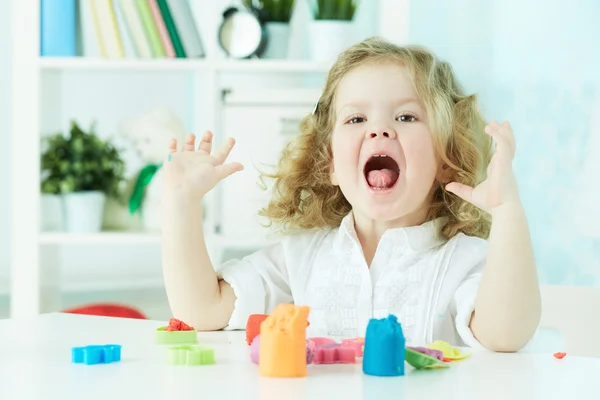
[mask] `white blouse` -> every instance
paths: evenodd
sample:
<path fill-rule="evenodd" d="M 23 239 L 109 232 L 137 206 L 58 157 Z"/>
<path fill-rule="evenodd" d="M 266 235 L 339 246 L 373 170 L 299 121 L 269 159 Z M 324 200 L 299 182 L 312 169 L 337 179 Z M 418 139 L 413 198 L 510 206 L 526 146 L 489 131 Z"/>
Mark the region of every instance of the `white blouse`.
<path fill-rule="evenodd" d="M 250 313 L 269 314 L 281 302 L 310 306 L 308 337 L 323 336 L 352 338 L 365 336 L 367 324 L 371 318 L 383 318 L 390 314 L 396 315 L 402 327 L 408 346 L 426 345 L 436 340 L 443 340 L 453 345 L 482 348 L 471 332 L 469 324 L 488 248 L 487 241 L 460 233 L 448 241 L 439 236 L 442 219 L 427 222 L 419 226 L 387 230 L 381 238 L 369 269 L 355 231 L 353 217 L 351 212 L 343 220 L 339 228 L 313 231 L 285 237 L 280 241 L 242 259 L 227 261 L 217 269 L 217 274 L 231 285 L 237 297 L 234 310 L 229 322 L 228 329 L 244 329 Z"/>

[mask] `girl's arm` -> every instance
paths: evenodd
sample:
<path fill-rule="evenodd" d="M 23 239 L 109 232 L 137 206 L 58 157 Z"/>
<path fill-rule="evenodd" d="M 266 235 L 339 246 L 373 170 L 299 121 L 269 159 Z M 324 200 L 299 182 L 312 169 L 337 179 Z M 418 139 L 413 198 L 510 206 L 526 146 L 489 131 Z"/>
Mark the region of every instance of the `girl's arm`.
<path fill-rule="evenodd" d="M 531 339 L 539 323 L 541 315 L 541 298 L 535 262 L 529 230 L 525 213 L 519 197 L 516 180 L 512 168 L 512 161 L 515 151 L 515 140 L 510 125 L 506 122 L 499 124 L 493 120 L 484 130 L 496 141 L 496 150 L 489 165 L 486 179 L 475 188 L 470 187 L 454 182 L 447 185 L 447 190 L 454 193 L 463 199 L 490 213 L 492 217 L 492 225 L 489 240 L 489 252 L 476 299 L 475 307 L 470 326 L 474 335 L 480 343 L 490 350 L 510 352 L 519 350 Z"/>
<path fill-rule="evenodd" d="M 230 139 L 220 150 L 211 155 L 212 133 L 207 131 L 195 152 L 195 135 L 188 135 L 182 151 L 177 153 L 177 141 L 171 140 L 168 158 L 163 164 L 164 172 L 162 231 L 162 257 L 163 273 L 168 300 L 174 317 L 184 321 L 199 330 L 217 330 L 226 326 L 232 313 L 236 297 L 230 285 L 218 278 L 208 254 L 202 227 L 202 198 L 221 180 L 243 168 L 239 163 L 223 164 L 235 142 Z"/>
<path fill-rule="evenodd" d="M 162 239 L 162 257 L 163 273 L 168 300 L 173 314 L 177 318 L 186 322 L 199 330 L 217 330 L 227 326 L 230 317 L 234 308 L 235 296 L 231 287 L 227 282 L 218 279 L 208 254 L 202 227 L 202 209 L 201 204 L 180 193 L 165 193 L 163 200 L 164 213 Z"/>
<path fill-rule="evenodd" d="M 492 210 L 492 226 L 489 241 L 489 252 L 476 299 L 475 308 L 470 327 L 474 335 L 480 343 L 490 350 L 510 352 L 519 350 L 531 339 L 539 323 L 541 312 L 541 303 L 539 285 L 533 251 L 525 211 L 520 203 L 506 203 Z"/>

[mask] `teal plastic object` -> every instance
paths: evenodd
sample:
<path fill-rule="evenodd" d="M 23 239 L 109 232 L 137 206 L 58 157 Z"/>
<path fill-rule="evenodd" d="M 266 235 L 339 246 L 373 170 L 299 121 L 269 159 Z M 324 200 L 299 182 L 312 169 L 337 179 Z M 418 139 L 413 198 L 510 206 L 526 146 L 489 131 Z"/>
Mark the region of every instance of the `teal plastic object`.
<path fill-rule="evenodd" d="M 168 344 L 193 344 L 198 342 L 197 337 L 197 330 L 179 331 L 165 331 L 165 327 L 161 327 L 156 330 L 156 343 L 161 345 Z"/>
<path fill-rule="evenodd" d="M 406 347 L 406 362 L 414 368 L 417 369 L 445 368 L 449 368 L 449 364 L 445 363 L 441 361 L 436 358 L 430 356 L 411 349 Z"/>
<path fill-rule="evenodd" d="M 181 345 L 168 348 L 167 359 L 167 363 L 170 365 L 181 365 L 194 366 L 215 364 L 214 351 L 212 348 L 196 345 Z"/>
<path fill-rule="evenodd" d="M 90 345 L 83 347 L 72 347 L 72 363 L 79 363 L 87 365 L 106 364 L 121 361 L 121 345 L 111 344 L 105 345 Z"/>
<path fill-rule="evenodd" d="M 398 321 L 396 316 L 390 314 L 387 318 L 381 319 L 371 319 L 367 327 L 364 347 L 363 372 L 368 375 L 379 376 L 400 376 L 404 375 L 405 360 L 406 355 L 405 340 L 401 325 Z"/>

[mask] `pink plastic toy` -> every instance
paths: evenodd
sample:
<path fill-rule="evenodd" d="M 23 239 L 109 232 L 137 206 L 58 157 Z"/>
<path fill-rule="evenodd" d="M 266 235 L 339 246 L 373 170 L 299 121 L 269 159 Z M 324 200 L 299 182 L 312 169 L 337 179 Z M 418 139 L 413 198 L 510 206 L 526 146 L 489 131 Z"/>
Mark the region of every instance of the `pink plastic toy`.
<path fill-rule="evenodd" d="M 308 339 L 314 343 L 315 347 L 318 347 L 329 344 L 333 344 L 336 343 L 335 340 L 329 338 L 323 337 L 312 337 Z"/>
<path fill-rule="evenodd" d="M 335 343 L 329 343 L 315 348 L 313 362 L 315 364 L 334 364 L 339 363 L 343 364 L 356 363 L 356 358 L 355 349 L 350 347 L 343 347 L 339 344 Z"/>
<path fill-rule="evenodd" d="M 364 339 L 360 338 L 355 338 L 357 339 L 343 339 L 342 342 L 342 347 L 347 348 L 352 348 L 355 350 L 355 354 L 358 358 L 363 356 L 364 343 Z"/>

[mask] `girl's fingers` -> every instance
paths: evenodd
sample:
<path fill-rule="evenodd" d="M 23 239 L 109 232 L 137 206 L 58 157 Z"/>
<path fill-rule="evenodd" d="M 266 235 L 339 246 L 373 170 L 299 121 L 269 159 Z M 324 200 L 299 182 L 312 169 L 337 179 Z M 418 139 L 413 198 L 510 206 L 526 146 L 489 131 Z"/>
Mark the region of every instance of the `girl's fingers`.
<path fill-rule="evenodd" d="M 457 182 L 452 182 L 446 185 L 446 191 L 453 193 L 462 199 L 472 204 L 472 200 L 474 188 Z"/>
<path fill-rule="evenodd" d="M 212 145 L 213 135 L 211 131 L 206 131 L 203 136 L 198 146 L 198 152 L 205 152 L 207 155 L 211 153 L 212 147 Z"/>
<path fill-rule="evenodd" d="M 222 164 L 215 167 L 218 179 L 221 180 L 226 178 L 236 172 L 243 170 L 243 165 L 239 163 L 233 162 L 235 163 Z"/>
<path fill-rule="evenodd" d="M 177 141 L 175 138 L 171 138 L 173 139 L 170 139 L 168 147 L 168 151 L 169 153 L 173 153 L 177 151 Z"/>
<path fill-rule="evenodd" d="M 194 151 L 195 147 L 195 135 L 193 134 L 188 134 L 186 137 L 182 151 Z"/>
<path fill-rule="evenodd" d="M 214 154 L 215 165 L 219 165 L 223 164 L 229 155 L 231 151 L 231 150 L 235 144 L 235 140 L 232 138 L 228 138 L 221 148 Z"/>

